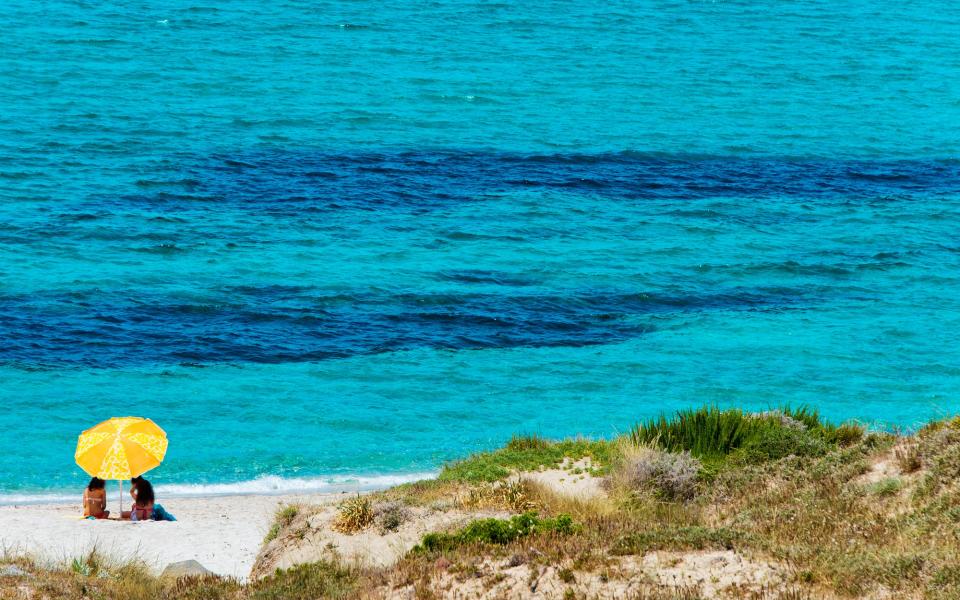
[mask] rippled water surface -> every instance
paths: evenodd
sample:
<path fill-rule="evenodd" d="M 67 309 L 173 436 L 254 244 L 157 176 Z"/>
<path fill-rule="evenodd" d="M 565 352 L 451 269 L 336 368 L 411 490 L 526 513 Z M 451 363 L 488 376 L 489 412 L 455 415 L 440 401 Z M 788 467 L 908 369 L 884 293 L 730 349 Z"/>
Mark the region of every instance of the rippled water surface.
<path fill-rule="evenodd" d="M 222 492 L 376 484 L 435 470 L 445 460 L 500 443 L 512 433 L 612 435 L 643 417 L 703 402 L 760 409 L 785 403 L 813 405 L 828 417 L 908 426 L 958 409 L 960 298 L 960 136 L 960 9 L 955 4 L 672 2 L 573 7 L 565 3 L 442 2 L 388 6 L 370 2 L 85 3 L 12 1 L 0 18 L 6 38 L 0 58 L 0 441 L 0 500 L 63 492 L 84 479 L 71 460 L 76 434 L 103 418 L 120 414 L 150 415 L 170 433 L 170 453 L 153 478 L 181 494 L 212 483 Z"/>

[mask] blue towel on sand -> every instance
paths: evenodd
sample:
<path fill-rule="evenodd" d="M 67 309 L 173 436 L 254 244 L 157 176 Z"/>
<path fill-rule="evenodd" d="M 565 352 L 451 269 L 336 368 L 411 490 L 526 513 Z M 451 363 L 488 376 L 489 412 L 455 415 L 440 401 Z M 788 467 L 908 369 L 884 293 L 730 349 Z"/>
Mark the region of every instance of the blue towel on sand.
<path fill-rule="evenodd" d="M 152 519 L 156 521 L 176 521 L 175 517 L 164 509 L 161 504 L 155 504 L 153 510 Z"/>

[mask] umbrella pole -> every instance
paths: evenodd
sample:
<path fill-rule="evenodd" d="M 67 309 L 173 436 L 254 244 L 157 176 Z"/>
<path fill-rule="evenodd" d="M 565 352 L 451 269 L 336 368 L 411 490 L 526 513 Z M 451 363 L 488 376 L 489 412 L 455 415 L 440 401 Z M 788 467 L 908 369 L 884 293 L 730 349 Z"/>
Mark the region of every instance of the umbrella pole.
<path fill-rule="evenodd" d="M 118 480 L 119 490 L 119 507 L 120 511 L 117 517 L 122 519 L 122 503 L 123 489 L 122 480 Z"/>

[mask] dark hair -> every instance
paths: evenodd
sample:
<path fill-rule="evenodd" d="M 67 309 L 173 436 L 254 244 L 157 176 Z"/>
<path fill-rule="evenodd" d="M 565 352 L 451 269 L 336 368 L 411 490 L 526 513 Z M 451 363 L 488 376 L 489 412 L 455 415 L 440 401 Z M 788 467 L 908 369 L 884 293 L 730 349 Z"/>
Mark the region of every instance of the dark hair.
<path fill-rule="evenodd" d="M 87 489 L 92 491 L 94 490 L 105 489 L 105 481 L 101 479 L 93 476 L 88 484 Z"/>
<path fill-rule="evenodd" d="M 137 494 L 136 497 L 136 504 L 139 506 L 147 506 L 154 503 L 155 497 L 152 485 L 149 481 L 141 477 L 136 483 Z"/>

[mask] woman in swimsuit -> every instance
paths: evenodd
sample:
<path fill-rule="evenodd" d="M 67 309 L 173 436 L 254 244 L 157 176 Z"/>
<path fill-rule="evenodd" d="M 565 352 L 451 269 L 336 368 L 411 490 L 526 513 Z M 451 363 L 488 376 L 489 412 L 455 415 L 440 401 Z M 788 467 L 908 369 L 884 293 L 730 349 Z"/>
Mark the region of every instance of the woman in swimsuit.
<path fill-rule="evenodd" d="M 144 521 L 153 519 L 155 497 L 152 485 L 149 481 L 141 477 L 138 477 L 134 487 L 131 491 L 134 502 L 130 512 L 130 519 L 133 521 Z"/>
<path fill-rule="evenodd" d="M 109 511 L 106 510 L 106 502 L 105 481 L 96 477 L 92 477 L 83 494 L 83 514 L 84 518 L 104 519 L 109 516 Z"/>

